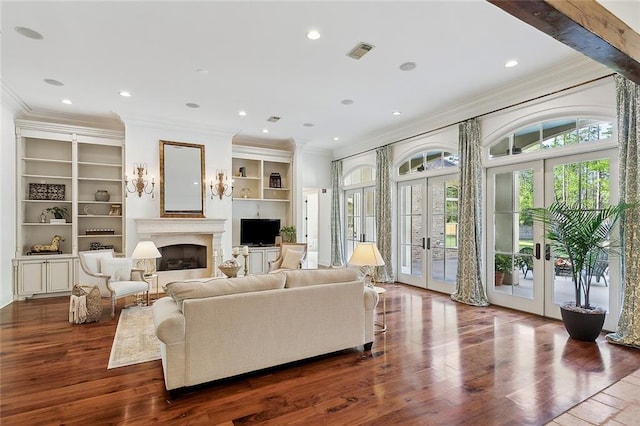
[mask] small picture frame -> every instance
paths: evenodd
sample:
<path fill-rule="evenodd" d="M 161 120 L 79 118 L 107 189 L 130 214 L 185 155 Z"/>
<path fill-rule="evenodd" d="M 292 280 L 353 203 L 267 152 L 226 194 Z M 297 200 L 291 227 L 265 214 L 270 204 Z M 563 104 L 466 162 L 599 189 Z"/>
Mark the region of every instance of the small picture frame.
<path fill-rule="evenodd" d="M 117 204 L 112 204 L 109 211 L 109 216 L 121 216 L 122 214 L 122 210 L 121 205 Z"/>

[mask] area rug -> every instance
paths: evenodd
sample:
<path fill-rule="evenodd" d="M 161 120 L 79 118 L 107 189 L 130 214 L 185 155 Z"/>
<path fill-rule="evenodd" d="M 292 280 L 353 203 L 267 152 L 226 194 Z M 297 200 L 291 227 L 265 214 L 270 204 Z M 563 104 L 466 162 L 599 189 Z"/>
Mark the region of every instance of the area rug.
<path fill-rule="evenodd" d="M 160 343 L 155 334 L 151 307 L 133 307 L 122 310 L 117 327 L 111 351 L 108 365 L 108 369 L 111 369 L 160 359 Z"/>

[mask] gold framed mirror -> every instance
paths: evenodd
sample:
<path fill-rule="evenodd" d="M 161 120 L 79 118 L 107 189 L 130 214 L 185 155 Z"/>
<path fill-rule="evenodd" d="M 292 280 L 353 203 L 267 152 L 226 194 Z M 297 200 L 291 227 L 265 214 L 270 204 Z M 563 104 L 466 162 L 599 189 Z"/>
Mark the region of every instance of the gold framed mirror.
<path fill-rule="evenodd" d="M 160 216 L 178 218 L 204 218 L 205 179 L 205 145 L 160 140 L 159 144 L 160 168 Z"/>

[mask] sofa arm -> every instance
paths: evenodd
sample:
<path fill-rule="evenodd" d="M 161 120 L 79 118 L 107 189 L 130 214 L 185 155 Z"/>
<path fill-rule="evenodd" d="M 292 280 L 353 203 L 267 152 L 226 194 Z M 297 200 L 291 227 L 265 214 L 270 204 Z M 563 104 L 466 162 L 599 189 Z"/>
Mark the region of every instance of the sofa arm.
<path fill-rule="evenodd" d="M 163 297 L 155 302 L 152 307 L 154 323 L 157 336 L 159 340 L 168 345 L 185 342 L 185 317 L 179 309 L 175 301 L 170 297 Z"/>
<path fill-rule="evenodd" d="M 379 298 L 378 294 L 372 287 L 364 286 L 364 298 L 365 310 L 371 310 L 375 309 L 379 300 Z"/>

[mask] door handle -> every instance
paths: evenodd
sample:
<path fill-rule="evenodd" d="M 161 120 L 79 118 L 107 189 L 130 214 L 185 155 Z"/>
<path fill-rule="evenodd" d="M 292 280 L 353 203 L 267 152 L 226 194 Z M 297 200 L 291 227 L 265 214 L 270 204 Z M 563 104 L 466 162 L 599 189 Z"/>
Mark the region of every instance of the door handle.
<path fill-rule="evenodd" d="M 542 259 L 541 258 L 541 245 L 540 243 L 536 243 L 535 246 L 535 258 L 538 260 Z"/>
<path fill-rule="evenodd" d="M 545 244 L 545 260 L 550 260 L 551 256 L 551 249 L 549 244 Z"/>
<path fill-rule="evenodd" d="M 431 240 L 430 238 L 426 238 L 426 249 L 431 249 Z M 423 236 L 423 250 L 425 247 L 425 239 Z"/>

